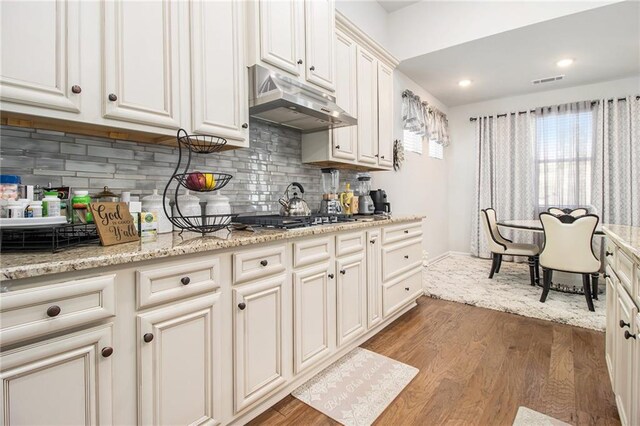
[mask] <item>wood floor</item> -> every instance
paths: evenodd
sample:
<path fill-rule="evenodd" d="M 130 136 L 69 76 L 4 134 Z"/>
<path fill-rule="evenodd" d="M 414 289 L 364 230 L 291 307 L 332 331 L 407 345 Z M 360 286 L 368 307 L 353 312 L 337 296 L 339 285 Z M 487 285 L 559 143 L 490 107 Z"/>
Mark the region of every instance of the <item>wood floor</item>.
<path fill-rule="evenodd" d="M 423 297 L 418 300 L 418 306 L 361 346 L 418 368 L 420 372 L 376 421 L 376 425 L 511 425 L 518 409 L 522 405 L 572 424 L 620 424 L 604 358 L 604 333 L 446 301 Z M 257 425 L 298 425 L 337 424 L 333 420 L 289 395 L 250 423 Z"/>

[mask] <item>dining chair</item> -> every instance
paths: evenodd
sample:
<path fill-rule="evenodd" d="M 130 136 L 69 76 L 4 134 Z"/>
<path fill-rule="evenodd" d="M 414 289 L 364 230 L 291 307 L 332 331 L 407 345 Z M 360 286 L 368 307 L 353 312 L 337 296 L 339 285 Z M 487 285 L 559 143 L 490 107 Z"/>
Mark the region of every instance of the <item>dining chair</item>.
<path fill-rule="evenodd" d="M 539 216 L 544 232 L 544 245 L 539 259 L 543 272 L 543 290 L 540 301 L 545 302 L 550 289 L 553 271 L 560 271 L 564 272 L 582 274 L 584 292 L 588 307 L 590 311 L 595 311 L 592 293 L 598 294 L 598 279 L 600 267 L 600 261 L 593 251 L 592 241 L 599 219 L 597 215 L 589 214 L 578 217 L 566 216 L 562 218 L 543 211 Z M 571 222 L 565 222 L 567 217 L 571 217 Z"/>
<path fill-rule="evenodd" d="M 500 233 L 497 224 L 495 209 L 489 208 L 482 210 L 483 223 L 492 255 L 492 264 L 489 278 L 492 279 L 495 273 L 499 273 L 503 255 L 514 256 L 527 256 L 530 273 L 531 286 L 535 286 L 539 281 L 539 260 L 538 262 L 539 247 L 534 244 L 514 243 L 510 240 L 503 237 Z"/>
<path fill-rule="evenodd" d="M 589 211 L 587 209 L 582 207 L 574 209 L 565 208 L 563 209 L 554 207 L 548 208 L 548 212 L 555 216 L 559 216 L 568 215 L 574 217 L 578 217 L 586 215 Z"/>

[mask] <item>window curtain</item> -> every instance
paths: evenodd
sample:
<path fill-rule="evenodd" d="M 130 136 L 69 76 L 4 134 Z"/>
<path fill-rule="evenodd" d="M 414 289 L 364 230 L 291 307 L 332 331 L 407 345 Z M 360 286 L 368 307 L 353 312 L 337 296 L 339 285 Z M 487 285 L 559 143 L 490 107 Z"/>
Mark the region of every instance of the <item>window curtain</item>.
<path fill-rule="evenodd" d="M 492 207 L 496 210 L 499 219 L 506 218 L 534 218 L 537 211 L 537 192 L 531 189 L 536 187 L 536 174 L 533 166 L 535 158 L 535 131 L 533 115 L 528 112 L 523 114 L 509 114 L 505 116 L 478 118 L 476 129 L 476 174 L 475 207 L 472 213 L 472 228 L 471 253 L 476 256 L 487 258 L 491 256 L 481 222 L 480 209 Z M 518 242 L 533 243 L 533 233 L 519 233 Z M 511 239 L 512 230 L 500 230 L 505 237 Z M 526 259 L 516 259 L 521 261 Z"/>
<path fill-rule="evenodd" d="M 447 116 L 436 108 L 430 105 L 426 102 L 422 102 L 419 96 L 406 89 L 402 94 L 403 98 L 402 109 L 403 129 L 411 132 L 422 137 L 426 137 L 429 142 L 434 142 L 448 147 L 450 141 L 448 121 Z"/>
<path fill-rule="evenodd" d="M 594 147 L 594 177 L 592 181 L 592 197 L 593 203 L 600 215 L 602 223 L 612 223 L 640 227 L 640 96 L 631 96 L 621 100 L 617 99 L 599 101 L 597 107 L 597 114 L 596 135 Z"/>

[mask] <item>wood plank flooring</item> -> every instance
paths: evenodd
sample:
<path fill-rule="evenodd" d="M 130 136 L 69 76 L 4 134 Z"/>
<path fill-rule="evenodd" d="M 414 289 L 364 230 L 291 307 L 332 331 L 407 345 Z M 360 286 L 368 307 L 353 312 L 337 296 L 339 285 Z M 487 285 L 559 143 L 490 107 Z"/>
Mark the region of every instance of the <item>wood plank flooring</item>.
<path fill-rule="evenodd" d="M 361 346 L 418 368 L 420 372 L 376 421 L 376 425 L 511 425 L 519 406 L 524 406 L 572 424 L 587 425 L 616 425 L 620 423 L 605 363 L 604 333 L 446 301 L 423 297 L 418 300 L 418 306 Z M 251 425 L 337 425 L 333 420 L 289 395 L 252 421 Z"/>

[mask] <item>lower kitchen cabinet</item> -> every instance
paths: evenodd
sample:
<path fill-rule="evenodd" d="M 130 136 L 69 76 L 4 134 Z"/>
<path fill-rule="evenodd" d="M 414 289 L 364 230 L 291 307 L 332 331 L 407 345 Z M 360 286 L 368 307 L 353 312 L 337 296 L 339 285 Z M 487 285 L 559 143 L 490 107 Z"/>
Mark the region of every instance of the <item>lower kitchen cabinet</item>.
<path fill-rule="evenodd" d="M 633 339 L 631 343 L 634 347 L 633 351 L 632 392 L 632 398 L 635 398 L 635 406 L 633 409 L 632 419 L 629 424 L 636 425 L 640 425 L 640 313 L 637 313 L 635 321 L 635 339 Z"/>
<path fill-rule="evenodd" d="M 616 312 L 618 301 L 616 278 L 615 275 L 608 266 L 605 274 L 606 294 L 606 309 L 607 313 L 606 320 L 605 353 L 605 357 L 612 386 L 615 390 L 615 357 L 616 337 L 618 333 L 617 317 Z"/>
<path fill-rule="evenodd" d="M 383 316 L 382 311 L 382 291 L 381 268 L 381 240 L 380 229 L 367 232 L 367 270 L 367 322 L 368 328 L 372 328 L 382 321 Z"/>
<path fill-rule="evenodd" d="M 153 310 L 138 316 L 139 396 L 139 424 L 144 425 L 213 424 L 219 423 L 219 418 L 221 391 L 220 292 Z"/>
<path fill-rule="evenodd" d="M 294 309 L 294 361 L 295 373 L 299 373 L 332 353 L 335 347 L 335 274 L 329 261 L 315 266 L 310 267 L 294 272 L 293 277 Z"/>
<path fill-rule="evenodd" d="M 234 408 L 236 413 L 240 411 L 284 383 L 290 375 L 291 355 L 291 331 L 290 321 L 291 307 L 288 287 L 289 279 L 283 274 L 269 279 L 235 286 L 233 290 L 234 348 Z"/>
<path fill-rule="evenodd" d="M 367 328 L 366 308 L 367 304 L 366 293 L 366 282 L 365 259 L 364 251 L 355 254 L 342 257 L 336 260 L 337 322 L 337 340 L 338 348 L 350 342 L 362 334 Z"/>
<path fill-rule="evenodd" d="M 51 425 L 55 424 L 78 425 L 108 425 L 112 423 L 112 400 L 113 396 L 112 381 L 112 327 L 108 325 L 45 341 L 0 355 L 0 375 L 2 383 L 0 390 L 0 398 L 2 402 L 0 413 L 0 423 L 7 426 L 14 425 Z"/>
<path fill-rule="evenodd" d="M 634 333 L 635 326 L 634 322 L 637 313 L 637 309 L 629 296 L 619 282 L 617 291 L 618 301 L 616 312 L 616 322 L 619 326 L 615 339 L 616 343 L 615 354 L 615 387 L 616 401 L 622 425 L 631 425 L 631 418 L 633 407 L 638 405 L 638 396 L 633 396 L 633 373 L 636 368 L 634 368 L 634 345 L 637 332 Z"/>

